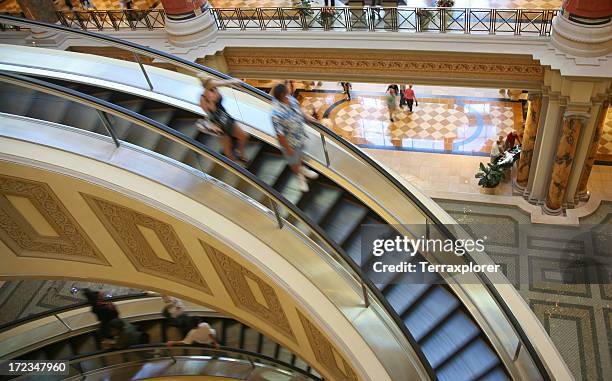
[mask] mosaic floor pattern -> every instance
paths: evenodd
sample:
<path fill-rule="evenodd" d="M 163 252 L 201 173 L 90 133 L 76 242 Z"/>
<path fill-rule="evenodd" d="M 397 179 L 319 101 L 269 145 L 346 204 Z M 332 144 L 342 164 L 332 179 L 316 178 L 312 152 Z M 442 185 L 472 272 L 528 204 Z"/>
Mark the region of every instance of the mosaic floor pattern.
<path fill-rule="evenodd" d="M 612 238 L 612 202 L 603 203 L 595 213 L 581 220 L 581 224 L 593 226 L 598 236 L 571 235 L 571 228 L 530 224 L 529 217 L 516 207 L 442 200 L 436 200 L 444 209 L 469 231 L 479 227 L 484 230 L 475 234 L 485 234 L 490 238 L 485 246 L 487 252 L 495 262 L 501 264 L 507 277 L 514 285 L 541 322 L 577 380 L 588 381 L 600 381 L 609 380 L 612 373 L 612 287 L 609 280 L 600 284 L 569 284 L 563 281 L 563 264 L 557 259 L 560 252 L 564 258 L 572 258 L 577 253 L 590 251 L 594 258 L 610 259 L 610 248 L 609 243 Z M 547 235 L 546 231 L 555 232 L 557 236 Z M 605 253 L 599 250 L 603 241 Z"/>

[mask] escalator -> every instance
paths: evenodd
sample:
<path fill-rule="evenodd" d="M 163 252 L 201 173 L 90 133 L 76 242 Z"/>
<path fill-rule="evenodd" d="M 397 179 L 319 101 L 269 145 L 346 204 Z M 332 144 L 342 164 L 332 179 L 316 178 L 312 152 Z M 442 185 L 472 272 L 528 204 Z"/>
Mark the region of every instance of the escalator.
<path fill-rule="evenodd" d="M 189 316 L 202 318 L 216 331 L 217 340 L 220 346 L 217 350 L 207 346 L 201 346 L 216 351 L 217 355 L 221 357 L 230 353 L 240 353 L 244 352 L 244 356 L 232 356 L 237 360 L 249 358 L 249 354 L 257 354 L 261 363 L 291 370 L 304 377 L 304 379 L 321 380 L 320 375 L 300 358 L 287 349 L 263 334 L 233 319 L 220 316 L 215 313 L 190 311 Z M 142 361 L 143 357 L 137 353 L 113 354 L 96 357 L 91 355 L 103 352 L 96 325 L 85 329 L 81 329 L 55 338 L 42 347 L 38 347 L 32 351 L 22 350 L 20 355 L 9 358 L 15 360 L 72 360 L 71 363 L 81 358 L 87 359 L 78 361 L 78 370 L 83 373 L 92 372 L 101 368 L 111 367 L 137 361 Z M 156 315 L 145 314 L 141 316 L 132 316 L 126 320 L 148 335 L 150 345 L 162 346 L 169 340 L 182 340 L 183 336 L 179 328 L 170 324 L 169 320 Z M 171 351 L 173 357 L 183 356 L 202 356 L 202 350 L 197 348 L 176 346 Z M 49 316 L 53 316 L 55 311 L 51 310 L 45 315 L 38 318 L 43 320 Z M 89 308 L 78 307 L 82 311 L 89 311 Z M 75 307 L 72 312 L 78 311 Z"/>
<path fill-rule="evenodd" d="M 482 331 L 471 317 L 467 309 L 440 277 L 417 273 L 388 273 L 389 278 L 383 281 L 377 277 L 376 287 L 392 309 L 398 323 L 417 351 L 430 367 L 431 376 L 440 380 L 510 380 L 501 361 Z M 362 225 L 369 224 L 384 226 L 386 236 L 394 236 L 397 232 L 369 207 L 321 173 L 318 179 L 310 182 L 310 192 L 302 193 L 299 189 L 296 178 L 275 146 L 252 136 L 246 151 L 248 161 L 245 168 L 278 192 L 298 208 L 359 266 L 373 258 L 361 258 Z M 126 120 L 110 116 L 106 124 L 95 109 L 68 101 L 63 101 L 58 97 L 11 84 L 4 83 L 0 88 L 0 112 L 40 119 L 106 135 L 109 123 L 117 139 L 145 148 L 203 171 L 261 202 L 261 193 L 253 191 L 251 186 L 232 174 L 222 170 L 212 161 L 199 159 L 185 147 L 170 144 L 160 134 L 146 130 Z M 213 151 L 221 153 L 221 145 L 218 137 L 201 133 L 195 128 L 195 121 L 201 117 L 190 111 L 116 90 L 79 83 L 43 78 L 43 80 L 104 100 L 158 122 L 197 140 Z M 423 256 L 413 256 L 414 263 L 426 261 Z"/>

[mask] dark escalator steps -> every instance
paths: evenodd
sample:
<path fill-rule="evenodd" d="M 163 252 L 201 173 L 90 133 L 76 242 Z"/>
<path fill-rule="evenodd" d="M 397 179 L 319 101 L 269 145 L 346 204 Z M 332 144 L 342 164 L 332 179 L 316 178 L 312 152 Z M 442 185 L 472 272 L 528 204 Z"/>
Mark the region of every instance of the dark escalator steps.
<path fill-rule="evenodd" d="M 100 350 L 100 349 L 95 332 L 94 333 L 86 334 L 75 337 L 72 340 L 73 346 L 75 353 L 81 355 L 95 352 Z M 81 362 L 81 369 L 85 372 L 99 368 L 105 365 L 101 359 L 93 359 Z"/>
<path fill-rule="evenodd" d="M 225 330 L 226 333 L 224 346 L 232 347 L 234 348 L 238 348 L 240 343 L 240 332 L 242 324 L 235 322 L 227 321 Z"/>
<path fill-rule="evenodd" d="M 253 352 L 257 352 L 258 341 L 259 337 L 259 332 L 253 329 L 249 328 L 245 326 L 244 331 L 242 335 L 242 349 Z"/>
<path fill-rule="evenodd" d="M 258 177 L 268 185 L 273 186 L 285 170 L 287 170 L 287 163 L 281 155 L 268 152 L 262 152 L 254 163 L 251 171 Z"/>
<path fill-rule="evenodd" d="M 391 284 L 387 288 L 383 293 L 391 305 L 400 317 L 413 305 L 413 303 L 417 300 L 433 286 L 431 284 L 423 283 L 418 283 L 414 284 L 406 282 Z"/>
<path fill-rule="evenodd" d="M 338 201 L 342 195 L 343 191 L 337 187 L 328 185 L 319 181 L 310 185 L 310 193 L 298 204 L 302 211 L 314 222 L 318 224 L 330 211 Z"/>
<path fill-rule="evenodd" d="M 504 370 L 499 366 L 494 368 L 486 374 L 478 379 L 478 381 L 510 381 L 510 379 L 506 374 Z"/>
<path fill-rule="evenodd" d="M 66 114 L 67 111 L 72 102 L 63 99 L 49 94 L 41 93 L 37 93 L 33 95 L 34 99 L 26 115 L 29 117 L 42 120 L 58 123 L 60 123 Z"/>
<path fill-rule="evenodd" d="M 123 118 L 116 117 L 112 115 L 109 115 L 109 120 L 110 120 L 116 134 L 119 139 L 125 139 L 131 127 L 135 128 L 137 130 L 143 130 L 143 127 L 133 126 L 131 122 Z M 140 99 L 130 99 L 118 102 L 114 102 L 118 105 L 134 112 L 139 113 L 144 105 L 145 101 Z"/>
<path fill-rule="evenodd" d="M 57 343 L 52 344 L 46 347 L 45 348 L 45 352 L 48 359 L 52 360 L 56 360 L 68 358 L 74 356 L 75 354 L 73 351 L 69 340 L 65 340 Z"/>
<path fill-rule="evenodd" d="M 290 171 L 285 171 L 284 175 L 279 179 L 275 188 L 288 200 L 294 205 L 298 203 L 304 194 L 299 188 L 298 179 L 294 172 Z"/>
<path fill-rule="evenodd" d="M 360 266 L 362 265 L 362 259 L 361 246 L 362 236 L 364 227 L 361 225 L 380 224 L 380 222 L 376 219 L 371 216 L 367 216 L 354 230 L 344 243 L 343 247 L 345 251 L 356 264 Z M 368 260 L 368 257 L 365 258 Z"/>
<path fill-rule="evenodd" d="M 422 350 L 428 360 L 434 369 L 438 368 L 445 361 L 458 352 L 472 340 L 479 335 L 479 330 L 471 320 L 461 311 L 457 311 L 422 342 Z"/>
<path fill-rule="evenodd" d="M 145 127 L 133 125 L 128 132 L 127 136 L 124 139 L 129 142 L 146 149 L 153 150 L 156 148 L 162 137 L 162 135 Z M 168 124 L 174 113 L 173 109 L 167 109 L 145 109 L 140 111 L 140 114 L 156 121 L 164 125 Z"/>
<path fill-rule="evenodd" d="M 108 136 L 109 134 L 104 126 L 99 113 L 94 109 L 88 106 L 82 105 L 75 102 L 72 102 L 65 115 L 61 123 L 67 125 L 98 133 L 104 135 Z M 102 92 L 95 95 L 97 98 L 107 100 L 113 95 L 109 92 Z"/>
<path fill-rule="evenodd" d="M 162 138 L 154 151 L 183 163 L 186 160 L 190 150 L 187 146 L 179 143 L 167 138 Z M 170 127 L 183 134 L 193 139 L 197 138 L 199 132 L 195 126 L 195 119 L 189 118 L 174 118 L 171 123 Z"/>
<path fill-rule="evenodd" d="M 486 374 L 499 364 L 499 360 L 488 345 L 480 338 L 478 338 L 465 347 L 461 352 L 454 356 L 438 369 L 436 373 L 440 381 L 465 381 L 476 380 L 480 377 Z"/>
<path fill-rule="evenodd" d="M 0 88 L 0 112 L 18 115 L 25 116 L 30 108 L 31 104 L 34 100 L 37 92 L 33 90 L 5 83 Z"/>
<path fill-rule="evenodd" d="M 345 198 L 343 198 L 337 202 L 326 218 L 322 222 L 322 228 L 327 232 L 329 237 L 337 243 L 342 245 L 352 232 L 361 222 L 368 213 L 368 209 L 361 205 Z"/>
<path fill-rule="evenodd" d="M 412 334 L 415 340 L 419 341 L 434 328 L 445 318 L 457 308 L 460 302 L 457 299 L 441 286 L 434 286 L 423 295 L 412 309 L 410 309 L 404 321 L 409 330 Z"/>

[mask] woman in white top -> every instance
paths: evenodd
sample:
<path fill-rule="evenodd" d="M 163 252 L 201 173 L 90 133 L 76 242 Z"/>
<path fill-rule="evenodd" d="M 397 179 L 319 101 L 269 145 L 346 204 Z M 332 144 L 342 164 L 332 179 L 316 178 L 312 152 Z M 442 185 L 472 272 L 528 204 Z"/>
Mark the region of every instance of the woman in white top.
<path fill-rule="evenodd" d="M 499 135 L 497 142 L 493 142 L 490 154 L 490 159 L 491 163 L 495 163 L 495 162 L 504 151 L 504 136 Z"/>

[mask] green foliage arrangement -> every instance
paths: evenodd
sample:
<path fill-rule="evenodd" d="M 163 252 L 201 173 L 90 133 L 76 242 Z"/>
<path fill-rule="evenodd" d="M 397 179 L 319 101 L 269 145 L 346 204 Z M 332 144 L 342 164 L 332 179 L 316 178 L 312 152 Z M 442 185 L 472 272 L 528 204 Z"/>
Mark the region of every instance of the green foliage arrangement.
<path fill-rule="evenodd" d="M 480 170 L 476 173 L 475 177 L 480 179 L 478 185 L 485 188 L 493 188 L 497 186 L 504 178 L 504 174 L 502 170 L 499 166 L 495 164 L 487 163 L 487 167 L 482 163 L 480 163 Z"/>

